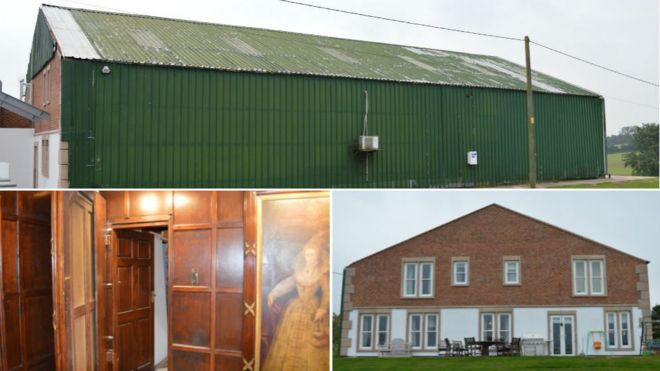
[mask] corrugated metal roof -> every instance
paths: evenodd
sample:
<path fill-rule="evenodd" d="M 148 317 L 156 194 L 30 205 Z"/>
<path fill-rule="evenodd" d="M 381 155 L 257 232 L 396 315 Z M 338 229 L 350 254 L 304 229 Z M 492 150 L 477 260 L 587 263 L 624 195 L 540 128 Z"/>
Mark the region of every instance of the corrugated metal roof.
<path fill-rule="evenodd" d="M 321 36 L 135 15 L 56 7 L 44 5 L 42 9 L 65 57 L 101 60 L 116 62 L 204 68 L 228 70 L 344 77 L 365 79 L 524 90 L 526 80 L 524 67 L 497 57 L 326 37 Z M 599 95 L 545 74 L 533 72 L 534 90 L 560 94 Z"/>

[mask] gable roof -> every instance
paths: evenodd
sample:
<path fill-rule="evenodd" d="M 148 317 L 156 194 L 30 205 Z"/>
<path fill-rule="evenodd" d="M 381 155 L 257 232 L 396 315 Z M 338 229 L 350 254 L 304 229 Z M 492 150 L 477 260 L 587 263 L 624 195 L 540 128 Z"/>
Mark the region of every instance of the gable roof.
<path fill-rule="evenodd" d="M 524 67 L 498 57 L 328 37 L 306 34 L 171 19 L 140 15 L 116 13 L 42 5 L 41 11 L 65 58 L 96 60 L 111 62 L 216 69 L 220 70 L 339 77 L 417 83 L 520 90 L 526 90 L 526 76 Z M 545 74 L 533 72 L 534 91 L 561 94 L 596 96 L 600 95 Z"/>
<path fill-rule="evenodd" d="M 34 122 L 35 121 L 50 117 L 48 113 L 37 108 L 31 105 L 5 93 L 0 90 L 0 107 L 23 117 Z"/>
<path fill-rule="evenodd" d="M 568 230 L 556 226 L 500 205 L 496 203 L 491 204 L 481 208 L 445 223 L 395 244 L 351 263 L 346 267 L 350 267 L 371 257 L 382 253 L 388 250 L 401 246 L 411 240 L 433 232 L 437 230 L 464 219 L 470 216 L 491 208 L 498 208 L 544 225 L 556 230 L 595 244 L 601 247 L 630 257 L 646 264 L 650 264 L 650 261 L 646 260 L 604 244 L 577 234 Z"/>

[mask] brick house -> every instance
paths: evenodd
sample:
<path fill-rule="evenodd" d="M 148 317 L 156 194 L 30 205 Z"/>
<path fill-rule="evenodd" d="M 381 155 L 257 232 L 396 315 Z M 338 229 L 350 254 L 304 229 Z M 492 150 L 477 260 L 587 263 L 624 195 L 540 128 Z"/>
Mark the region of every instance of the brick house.
<path fill-rule="evenodd" d="M 611 355 L 639 354 L 642 336 L 651 338 L 650 326 L 641 321 L 650 319 L 650 306 L 647 261 L 503 207 L 494 204 L 478 210 L 350 264 L 345 270 L 343 288 L 341 354 L 345 356 L 376 356 L 380 348 L 395 339 L 403 339 L 411 348 L 414 356 L 437 355 L 438 344 L 445 339 L 461 340 L 465 337 L 474 337 L 478 340 L 504 339 L 508 342 L 514 337 L 543 339 L 543 354 L 562 355 L 590 354 Z"/>

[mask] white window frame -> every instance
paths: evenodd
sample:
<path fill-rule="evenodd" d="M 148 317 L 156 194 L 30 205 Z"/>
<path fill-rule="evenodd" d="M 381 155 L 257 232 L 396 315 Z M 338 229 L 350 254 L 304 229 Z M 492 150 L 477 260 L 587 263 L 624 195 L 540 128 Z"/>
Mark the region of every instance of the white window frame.
<path fill-rule="evenodd" d="M 438 348 L 439 340 L 439 315 L 435 313 L 429 313 L 425 314 L 424 321 L 424 339 L 423 344 L 425 349 L 429 349 L 434 350 Z M 429 318 L 434 316 L 435 320 L 435 345 L 429 345 Z"/>
<path fill-rule="evenodd" d="M 520 272 L 520 260 L 516 259 L 505 259 L 503 265 L 504 276 L 503 274 L 504 285 L 521 285 Z M 515 268 L 516 280 L 514 281 L 510 281 L 508 276 L 509 272 L 509 264 L 514 264 Z"/>
<path fill-rule="evenodd" d="M 630 312 L 626 311 L 618 312 L 618 325 L 619 335 L 617 339 L 619 342 L 619 347 L 625 349 L 633 348 L 632 347 L 631 324 L 631 316 Z M 623 345 L 623 318 L 625 314 L 627 326 L 627 339 L 628 345 Z"/>
<path fill-rule="evenodd" d="M 469 285 L 469 260 L 452 260 L 452 285 L 457 286 L 465 286 Z M 457 280 L 458 270 L 458 265 L 464 265 L 465 269 L 465 280 L 460 282 Z"/>
<path fill-rule="evenodd" d="M 504 313 L 497 313 L 497 323 L 496 321 L 497 329 L 497 338 L 501 338 L 502 328 L 502 322 L 501 320 L 503 316 L 508 317 L 508 325 L 505 331 L 507 332 L 507 338 L 505 339 L 505 343 L 510 343 L 512 336 L 511 331 L 512 333 L 512 314 L 507 312 L 502 312 Z"/>
<path fill-rule="evenodd" d="M 403 293 L 402 293 L 404 297 L 417 297 L 418 291 L 417 292 L 418 284 L 418 279 L 419 275 L 418 268 L 418 263 L 408 262 L 407 261 L 404 265 L 403 280 Z M 408 293 L 408 285 L 409 281 L 408 274 L 408 267 L 412 266 L 414 270 L 414 278 L 412 279 L 412 283 L 413 293 L 411 294 Z"/>
<path fill-rule="evenodd" d="M 489 312 L 487 313 L 481 313 L 480 318 L 481 324 L 481 328 L 480 337 L 482 341 L 486 341 L 487 340 L 486 331 L 486 316 L 491 316 L 492 318 L 492 327 L 487 331 L 492 333 L 491 337 L 493 341 L 495 339 L 496 331 L 496 318 L 495 313 Z"/>
<path fill-rule="evenodd" d="M 423 349 L 424 341 L 424 315 L 421 313 L 414 313 L 408 315 L 408 341 L 410 348 L 415 350 L 419 350 Z M 419 330 L 417 331 L 413 331 L 413 317 L 419 317 Z M 413 333 L 419 332 L 419 346 L 415 346 L 413 343 Z"/>
<path fill-rule="evenodd" d="M 485 341 L 486 339 L 486 325 L 485 316 L 492 316 L 493 322 L 492 330 L 491 328 L 489 332 L 492 332 L 492 340 L 496 340 L 500 337 L 501 327 L 501 317 L 504 316 L 508 317 L 508 325 L 506 330 L 508 333 L 508 341 L 510 342 L 513 336 L 513 313 L 509 311 L 497 311 L 493 312 L 481 312 L 480 315 L 480 340 Z"/>
<path fill-rule="evenodd" d="M 572 257 L 572 278 L 573 296 L 607 296 L 607 283 L 606 262 L 604 257 Z M 582 264 L 584 267 L 584 277 L 578 277 L 585 280 L 584 288 L 585 292 L 578 292 L 578 283 L 577 268 L 578 264 Z M 595 264 L 599 264 L 600 276 L 598 277 L 594 277 L 593 272 L 594 271 L 593 267 Z M 593 284 L 595 279 L 600 279 L 600 291 L 594 291 Z"/>
<path fill-rule="evenodd" d="M 587 296 L 589 291 L 588 288 L 588 266 L 587 261 L 583 260 L 573 260 L 573 294 L 581 296 Z M 579 277 L 584 280 L 584 291 L 578 291 L 578 283 L 577 268 L 578 264 L 583 265 L 584 276 Z"/>
<path fill-rule="evenodd" d="M 360 314 L 360 323 L 358 345 L 358 349 L 363 350 L 372 350 L 374 347 L 374 341 L 373 337 L 374 333 L 374 314 Z M 370 343 L 369 346 L 364 346 L 363 341 L 367 332 L 369 333 L 369 339 Z M 370 318 L 370 329 L 367 331 L 364 326 L 365 321 L 363 320 L 366 318 Z"/>
<path fill-rule="evenodd" d="M 591 260 L 588 262 L 589 268 L 589 286 L 591 295 L 604 295 L 604 264 L 603 260 Z M 598 264 L 600 266 L 599 271 L 600 269 L 600 277 L 594 277 L 593 268 L 594 264 Z M 594 289 L 594 279 L 596 278 L 600 279 L 600 291 L 596 292 Z"/>
<path fill-rule="evenodd" d="M 634 348 L 634 341 L 632 321 L 632 312 L 629 310 L 611 310 L 605 312 L 605 323 L 606 345 L 606 349 L 612 351 L 626 351 Z M 623 329 L 624 317 L 627 328 L 627 345 L 623 345 L 624 341 Z M 611 333 L 613 335 L 614 345 L 609 343 Z M 613 328 L 609 328 L 612 324 Z"/>
<path fill-rule="evenodd" d="M 618 326 L 618 317 L 616 312 L 605 312 L 606 320 L 606 342 L 607 348 L 618 348 L 618 330 L 617 332 Z M 610 332 L 613 332 L 613 336 L 614 344 L 610 344 Z M 613 329 L 610 329 L 610 324 L 613 324 Z M 612 319 L 612 321 L 609 320 Z"/>
<path fill-rule="evenodd" d="M 419 285 L 418 291 L 420 297 L 433 297 L 434 283 L 434 262 L 421 262 L 418 267 Z M 429 273 L 430 271 L 430 276 L 428 279 L 425 279 L 423 275 L 424 270 L 424 266 L 430 266 Z M 424 293 L 423 287 L 423 283 L 425 280 L 429 281 L 429 293 Z"/>
<path fill-rule="evenodd" d="M 435 262 L 434 258 L 404 258 L 402 263 L 401 284 L 401 298 L 433 298 L 435 295 Z M 425 266 L 431 267 L 429 269 L 430 277 L 426 278 L 423 277 L 423 271 Z M 413 279 L 408 279 L 407 273 L 409 268 L 413 269 L 414 275 Z M 423 282 L 429 282 L 429 291 L 426 293 L 423 289 Z M 408 293 L 408 288 L 413 288 L 413 293 Z"/>
<path fill-rule="evenodd" d="M 390 338 L 390 314 L 376 314 L 375 328 L 374 335 L 375 333 L 375 338 L 373 343 L 375 347 L 387 346 L 389 342 Z M 380 318 L 385 318 L 386 330 L 381 332 L 380 325 Z M 385 339 L 386 339 L 384 344 L 379 344 L 380 336 L 384 331 L 385 335 Z"/>

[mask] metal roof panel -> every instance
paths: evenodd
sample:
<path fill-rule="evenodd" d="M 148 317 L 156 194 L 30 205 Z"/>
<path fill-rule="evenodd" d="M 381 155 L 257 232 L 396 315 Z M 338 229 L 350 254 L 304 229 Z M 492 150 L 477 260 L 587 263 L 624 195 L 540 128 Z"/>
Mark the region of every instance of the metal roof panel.
<path fill-rule="evenodd" d="M 66 57 L 102 60 L 121 63 L 132 63 L 260 72 L 355 78 L 419 83 L 522 90 L 526 89 L 524 67 L 498 57 L 336 38 L 313 35 L 145 16 L 55 7 L 44 4 L 42 8 Z M 548 75 L 533 71 L 534 91 L 564 94 L 597 96 L 599 95 Z"/>

